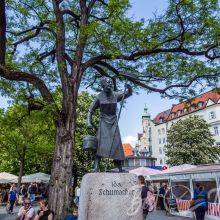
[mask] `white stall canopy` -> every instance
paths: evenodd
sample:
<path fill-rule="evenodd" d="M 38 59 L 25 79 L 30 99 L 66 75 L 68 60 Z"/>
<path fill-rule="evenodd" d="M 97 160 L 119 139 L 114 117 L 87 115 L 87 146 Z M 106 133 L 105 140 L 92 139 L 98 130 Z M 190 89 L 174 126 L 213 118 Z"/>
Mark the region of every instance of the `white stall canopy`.
<path fill-rule="evenodd" d="M 143 175 L 144 177 L 148 177 L 149 179 L 150 175 L 158 174 L 158 175 L 163 173 L 163 172 L 159 170 L 153 169 L 146 167 L 140 167 L 129 171 L 129 173 L 131 173 L 135 174 L 139 176 L 139 175 Z"/>
<path fill-rule="evenodd" d="M 17 181 L 18 177 L 18 176 L 5 172 L 1 172 L 0 175 L 0 182 L 1 184 L 8 183 L 12 183 Z"/>
<path fill-rule="evenodd" d="M 39 183 L 43 182 L 44 183 L 48 183 L 50 179 L 50 175 L 43 173 L 40 172 L 38 173 L 27 175 L 22 177 L 22 183 L 28 183 L 35 182 Z"/>

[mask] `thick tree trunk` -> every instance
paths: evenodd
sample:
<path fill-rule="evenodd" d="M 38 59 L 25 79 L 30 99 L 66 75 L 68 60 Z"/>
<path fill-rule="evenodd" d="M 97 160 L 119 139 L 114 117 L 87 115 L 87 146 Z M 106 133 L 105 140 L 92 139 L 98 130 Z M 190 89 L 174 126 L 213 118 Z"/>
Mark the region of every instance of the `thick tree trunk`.
<path fill-rule="evenodd" d="M 54 211 L 56 220 L 64 219 L 64 217 L 70 204 L 70 196 L 72 184 L 72 175 L 73 157 L 74 141 L 74 137 L 76 121 L 76 106 L 77 92 L 75 92 L 74 97 L 69 97 L 69 106 L 67 115 L 62 112 L 56 124 L 57 128 L 56 137 L 56 143 L 55 150 L 53 158 L 53 165 L 51 175 L 49 194 L 49 201 L 50 209 Z"/>
<path fill-rule="evenodd" d="M 20 163 L 19 174 L 18 179 L 18 183 L 17 188 L 20 192 L 21 180 L 22 182 L 22 177 L 24 174 L 25 161 L 26 147 L 23 147 L 22 152 L 20 155 L 20 161 L 19 159 Z"/>
<path fill-rule="evenodd" d="M 56 142 L 56 146 L 54 154 L 53 165 L 51 176 L 50 188 L 49 199 L 50 208 L 54 211 L 57 219 L 61 219 L 65 214 L 66 210 L 69 206 L 70 202 L 70 193 L 72 182 L 72 165 L 73 151 L 73 147 L 74 143 L 73 142 L 72 131 L 68 130 L 67 131 L 65 127 L 61 127 L 57 126 Z"/>

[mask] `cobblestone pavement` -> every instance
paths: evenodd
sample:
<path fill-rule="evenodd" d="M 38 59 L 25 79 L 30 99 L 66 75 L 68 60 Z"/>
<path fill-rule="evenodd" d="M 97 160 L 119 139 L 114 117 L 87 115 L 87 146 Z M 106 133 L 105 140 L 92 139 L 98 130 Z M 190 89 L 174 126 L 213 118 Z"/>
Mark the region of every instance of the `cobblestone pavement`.
<path fill-rule="evenodd" d="M 190 220 L 189 218 L 185 218 L 176 216 L 168 216 L 163 212 L 159 211 L 155 211 L 155 212 L 150 213 L 147 220 Z M 14 211 L 15 211 L 15 214 L 13 215 L 6 214 L 6 212 L 5 208 L 2 208 L 1 206 L 0 211 L 0 220 L 14 220 L 16 219 L 16 215 L 18 211 L 19 207 L 16 207 Z"/>

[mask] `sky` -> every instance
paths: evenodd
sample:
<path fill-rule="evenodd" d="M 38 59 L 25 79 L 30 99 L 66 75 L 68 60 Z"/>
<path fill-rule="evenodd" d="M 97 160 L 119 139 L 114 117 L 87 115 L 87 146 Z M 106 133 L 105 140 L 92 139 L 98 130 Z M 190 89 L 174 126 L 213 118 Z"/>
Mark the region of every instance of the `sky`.
<path fill-rule="evenodd" d="M 144 90 L 140 90 L 138 96 L 136 93 L 126 101 L 125 106 L 122 111 L 119 123 L 120 130 L 123 142 L 127 142 L 132 143 L 133 147 L 135 145 L 135 141 L 137 136 L 137 133 L 142 131 L 141 122 L 141 117 L 146 103 L 152 118 L 157 114 L 162 111 L 169 109 L 173 105 L 171 104 L 177 103 L 177 100 L 162 99 L 159 94 L 154 93 L 148 94 Z M 131 16 L 135 19 L 138 20 L 142 18 L 148 19 L 152 17 L 155 12 L 159 14 L 165 10 L 167 6 L 167 0 L 131 0 L 132 6 L 129 12 L 129 16 Z M 4 108 L 8 106 L 7 100 L 0 96 L 0 108 Z"/>
<path fill-rule="evenodd" d="M 135 94 L 126 101 L 125 107 L 122 112 L 119 123 L 122 138 L 124 142 L 130 142 L 134 147 L 138 132 L 142 132 L 141 119 L 142 114 L 145 106 L 146 105 L 152 118 L 156 116 L 160 112 L 169 109 L 173 104 L 177 102 L 176 100 L 162 99 L 158 93 L 154 93 L 148 94 L 142 89 L 138 95 Z M 148 19 L 153 17 L 154 13 L 156 12 L 159 14 L 166 10 L 167 4 L 167 0 L 132 0 L 132 7 L 128 15 L 131 16 L 138 20 L 142 18 Z"/>

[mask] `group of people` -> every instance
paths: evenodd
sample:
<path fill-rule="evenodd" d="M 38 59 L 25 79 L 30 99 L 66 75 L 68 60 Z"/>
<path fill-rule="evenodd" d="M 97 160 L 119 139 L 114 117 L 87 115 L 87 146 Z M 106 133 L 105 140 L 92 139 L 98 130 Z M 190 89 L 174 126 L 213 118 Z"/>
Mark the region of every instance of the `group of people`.
<path fill-rule="evenodd" d="M 13 214 L 13 210 L 16 203 L 17 201 L 19 204 L 23 204 L 24 200 L 28 198 L 30 201 L 30 203 L 33 203 L 36 199 L 36 195 L 39 195 L 39 199 L 43 199 L 47 198 L 47 191 L 46 187 L 42 184 L 31 183 L 29 186 L 24 184 L 21 186 L 19 190 L 17 188 L 15 184 L 12 184 L 9 190 L 8 195 L 8 206 L 7 204 L 9 214 Z"/>
<path fill-rule="evenodd" d="M 24 198 L 23 205 L 19 210 L 16 220 L 53 220 L 54 216 L 53 212 L 49 210 L 48 205 L 48 203 L 46 199 L 43 199 L 39 201 L 39 209 L 35 214 L 35 211 L 31 204 L 31 200 L 28 198 Z"/>
<path fill-rule="evenodd" d="M 163 183 L 159 189 L 159 191 L 158 192 L 156 188 L 154 189 L 151 187 L 147 186 L 147 185 L 143 176 L 138 176 L 139 184 L 140 184 L 142 188 L 141 195 L 143 206 L 143 220 L 147 219 L 148 213 L 153 210 L 157 207 L 161 210 L 165 210 L 169 213 L 169 204 L 168 200 L 172 197 L 171 192 L 168 187 L 167 184 Z M 207 192 L 203 186 L 199 183 L 197 183 L 194 191 L 194 195 L 192 200 L 191 201 L 191 211 L 193 211 L 195 215 L 195 219 L 198 220 L 203 220 L 205 219 L 205 215 L 208 209 L 208 196 Z"/>

